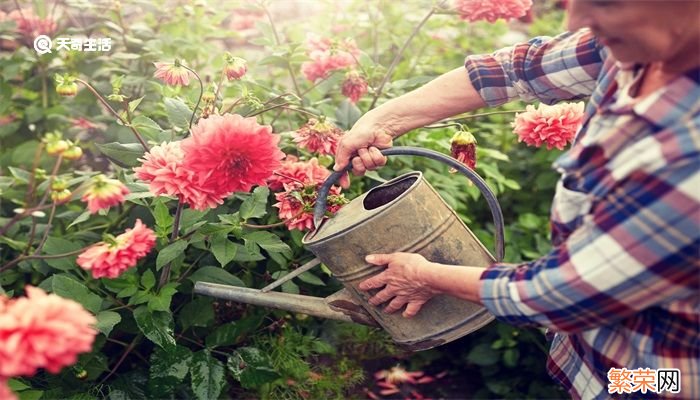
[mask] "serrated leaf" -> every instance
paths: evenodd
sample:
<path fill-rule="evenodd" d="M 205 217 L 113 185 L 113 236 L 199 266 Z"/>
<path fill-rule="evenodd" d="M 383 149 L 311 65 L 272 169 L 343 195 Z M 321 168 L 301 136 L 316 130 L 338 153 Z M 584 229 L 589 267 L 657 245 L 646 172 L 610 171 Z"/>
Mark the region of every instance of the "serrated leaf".
<path fill-rule="evenodd" d="M 336 110 L 335 114 L 336 120 L 338 127 L 344 130 L 349 130 L 355 123 L 359 119 L 362 114 L 355 104 L 354 104 L 347 99 L 344 99 Z"/>
<path fill-rule="evenodd" d="M 74 300 L 82 305 L 89 311 L 95 314 L 100 310 L 102 302 L 101 297 L 91 291 L 83 284 L 65 275 L 54 275 L 51 284 L 52 292 L 62 297 Z"/>
<path fill-rule="evenodd" d="M 221 346 L 225 346 L 235 344 L 237 338 L 241 333 L 238 326 L 235 322 L 231 322 L 224 325 L 220 326 L 207 336 L 205 341 L 207 348 L 213 348 Z"/>
<path fill-rule="evenodd" d="M 236 247 L 234 243 L 228 239 L 226 235 L 216 235 L 211 242 L 211 250 L 215 257 L 222 267 L 224 267 L 231 261 L 235 258 L 236 254 Z"/>
<path fill-rule="evenodd" d="M 142 157 L 145 151 L 141 144 L 135 143 L 130 143 L 124 144 L 116 142 L 104 144 L 96 144 L 96 145 L 102 154 L 116 164 L 124 168 L 130 168 L 139 165 L 138 158 Z"/>
<path fill-rule="evenodd" d="M 149 309 L 156 311 L 170 311 L 170 305 L 172 300 L 172 296 L 176 293 L 176 290 L 171 290 L 169 291 L 165 290 L 161 290 L 159 293 L 154 295 L 149 299 L 148 304 Z"/>
<path fill-rule="evenodd" d="M 246 220 L 250 218 L 258 218 L 264 216 L 266 213 L 267 199 L 269 195 L 269 189 L 264 186 L 259 186 L 254 189 L 252 194 L 244 200 L 239 210 L 240 215 L 243 220 Z"/>
<path fill-rule="evenodd" d="M 227 367 L 235 379 L 239 381 L 244 388 L 252 389 L 280 378 L 280 374 L 275 370 L 270 361 L 268 356 L 255 347 L 243 347 L 236 350 L 229 358 L 227 362 Z"/>
<path fill-rule="evenodd" d="M 113 328 L 121 321 L 121 317 L 118 313 L 111 311 L 103 311 L 96 314 L 97 321 L 96 328 L 106 336 L 109 336 Z"/>
<path fill-rule="evenodd" d="M 166 349 L 156 348 L 153 352 L 150 359 L 149 378 L 148 387 L 152 398 L 156 398 L 171 397 L 166 395 L 172 394 L 175 390 L 182 382 L 188 373 L 192 362 L 192 353 L 188 348 L 176 345 Z"/>
<path fill-rule="evenodd" d="M 154 200 L 154 205 L 152 211 L 151 211 L 155 219 L 156 225 L 164 229 L 168 229 L 172 226 L 174 219 L 170 214 L 169 209 L 162 198 Z"/>
<path fill-rule="evenodd" d="M 223 387 L 224 379 L 224 365 L 210 354 L 208 350 L 203 350 L 193 354 L 190 372 L 191 378 L 192 390 L 197 398 L 203 400 L 217 399 L 219 396 Z"/>
<path fill-rule="evenodd" d="M 283 252 L 291 250 L 289 246 L 285 243 L 276 235 L 270 232 L 262 231 L 251 232 L 243 236 L 247 246 L 249 242 L 254 243 L 267 251 L 272 252 Z"/>
<path fill-rule="evenodd" d="M 158 254 L 156 261 L 156 269 L 159 270 L 165 265 L 170 262 L 176 258 L 180 255 L 183 254 L 189 243 L 185 240 L 178 240 L 162 249 Z"/>
<path fill-rule="evenodd" d="M 213 266 L 206 266 L 196 270 L 193 274 L 188 277 L 188 279 L 195 283 L 199 281 L 212 283 L 216 283 L 236 286 L 245 287 L 245 283 L 241 280 L 227 271 L 221 268 Z"/>
<path fill-rule="evenodd" d="M 142 333 L 150 340 L 162 348 L 167 348 L 176 344 L 173 335 L 173 325 L 172 314 L 169 312 L 156 312 L 149 310 L 147 306 L 140 306 L 134 310 L 134 317 L 137 324 Z"/>
<path fill-rule="evenodd" d="M 155 276 L 152 270 L 148 269 L 144 273 L 141 278 L 141 285 L 143 285 L 145 289 L 150 289 L 154 287 L 156 281 Z"/>
<path fill-rule="evenodd" d="M 139 115 L 132 119 L 131 125 L 138 130 L 141 134 L 147 138 L 155 141 L 159 141 L 161 133 L 164 131 L 156 122 L 151 119 L 143 115 Z"/>
<path fill-rule="evenodd" d="M 179 127 L 185 129 L 189 127 L 189 121 L 193 112 L 191 110 L 182 100 L 174 98 L 165 98 L 164 101 L 165 106 L 169 122 L 174 126 Z"/>

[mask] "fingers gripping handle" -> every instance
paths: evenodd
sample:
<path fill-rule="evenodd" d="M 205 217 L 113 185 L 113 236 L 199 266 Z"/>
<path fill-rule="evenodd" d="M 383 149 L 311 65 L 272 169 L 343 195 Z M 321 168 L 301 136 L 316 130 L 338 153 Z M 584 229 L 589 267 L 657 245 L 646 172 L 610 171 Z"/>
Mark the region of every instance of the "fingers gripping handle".
<path fill-rule="evenodd" d="M 504 257 L 504 227 L 502 210 L 494 194 L 479 175 L 454 158 L 445 155 L 436 151 L 422 148 L 412 147 L 396 147 L 382 150 L 381 153 L 386 156 L 397 155 L 410 155 L 426 157 L 443 163 L 455 169 L 468 178 L 480 191 L 488 203 L 495 225 L 495 256 L 497 261 L 502 261 Z M 350 164 L 342 171 L 336 171 L 331 174 L 320 188 L 314 211 L 314 225 L 316 229 L 320 226 L 326 211 L 327 196 L 332 186 L 348 171 L 352 169 L 352 165 Z"/>

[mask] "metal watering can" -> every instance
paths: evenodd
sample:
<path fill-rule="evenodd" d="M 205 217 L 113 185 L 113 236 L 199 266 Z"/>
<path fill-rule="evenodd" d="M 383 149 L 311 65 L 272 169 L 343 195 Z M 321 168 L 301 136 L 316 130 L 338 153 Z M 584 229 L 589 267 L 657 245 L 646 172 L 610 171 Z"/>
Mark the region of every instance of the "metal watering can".
<path fill-rule="evenodd" d="M 366 292 L 356 289 L 360 282 L 382 271 L 383 267 L 368 264 L 364 259 L 366 255 L 374 253 L 410 252 L 422 254 L 426 259 L 438 263 L 486 267 L 495 261 L 502 261 L 504 254 L 503 215 L 496 198 L 481 177 L 455 159 L 435 151 L 412 147 L 397 147 L 381 151 L 385 155 L 417 155 L 440 161 L 459 171 L 474 183 L 488 202 L 495 223 L 496 245 L 495 259 L 424 178 L 421 172 L 410 172 L 375 187 L 342 207 L 333 218 L 324 220 L 326 197 L 331 187 L 345 172 L 334 172 L 320 188 L 314 215 L 315 230 L 305 235 L 302 243 L 318 257 L 260 290 L 197 281 L 194 289 L 196 293 L 240 302 L 298 312 L 320 317 L 383 327 L 398 345 L 410 351 L 426 350 L 459 338 L 489 323 L 494 318 L 484 308 L 468 301 L 445 295 L 438 295 L 427 302 L 414 318 L 403 318 L 400 313 L 388 314 L 367 302 L 376 291 Z M 328 298 L 324 298 L 269 291 L 321 263 L 322 261 L 346 287 Z"/>

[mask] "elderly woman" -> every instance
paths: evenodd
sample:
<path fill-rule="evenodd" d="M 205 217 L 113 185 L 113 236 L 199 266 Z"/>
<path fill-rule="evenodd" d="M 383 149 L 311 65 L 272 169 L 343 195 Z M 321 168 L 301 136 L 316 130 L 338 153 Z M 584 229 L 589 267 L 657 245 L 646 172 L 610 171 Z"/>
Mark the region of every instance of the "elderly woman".
<path fill-rule="evenodd" d="M 360 284 L 363 290 L 384 288 L 369 300 L 374 305 L 386 304 L 386 312 L 402 311 L 407 318 L 416 314 L 428 299 L 442 292 L 482 304 L 499 319 L 511 324 L 543 326 L 555 333 L 547 369 L 576 398 L 607 398 L 612 393 L 636 393 L 646 377 L 646 391 L 673 397 L 700 399 L 700 152 L 700 1 L 572 0 L 569 7 L 569 31 L 554 38 L 540 38 L 486 55 L 467 57 L 465 66 L 444 74 L 423 87 L 388 102 L 364 115 L 341 141 L 336 156 L 336 171 L 351 163 L 356 175 L 386 164 L 378 149 L 390 147 L 395 136 L 453 115 L 517 99 L 536 100 L 546 103 L 589 97 L 584 123 L 571 148 L 554 163 L 561 175 L 551 210 L 553 247 L 550 253 L 535 261 L 514 265 L 498 263 L 485 268 L 436 264 L 417 254 L 400 253 L 367 255 L 368 263 L 387 266 L 384 271 Z M 655 369 L 668 371 L 654 375 Z"/>

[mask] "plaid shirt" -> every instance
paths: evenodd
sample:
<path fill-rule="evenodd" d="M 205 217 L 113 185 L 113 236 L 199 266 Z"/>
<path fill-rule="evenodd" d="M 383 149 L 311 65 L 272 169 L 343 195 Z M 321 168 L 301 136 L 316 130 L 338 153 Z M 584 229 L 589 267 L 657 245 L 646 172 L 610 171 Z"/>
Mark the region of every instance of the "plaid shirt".
<path fill-rule="evenodd" d="M 551 103 L 589 97 L 583 124 L 571 148 L 553 164 L 562 175 L 552 205 L 552 250 L 542 258 L 518 265 L 494 264 L 481 275 L 480 294 L 484 306 L 500 320 L 511 324 L 542 326 L 555 333 L 548 361 L 549 374 L 568 389 L 574 398 L 608 398 L 609 369 L 676 368 L 681 371 L 681 392 L 675 397 L 667 391 L 658 393 L 663 397 L 700 399 L 700 68 L 690 71 L 653 93 L 638 100 L 626 94 L 643 68 L 615 62 L 587 29 L 550 38 L 539 38 L 491 54 L 467 57 L 465 65 L 474 86 L 489 105 L 498 105 L 517 98 Z"/>

